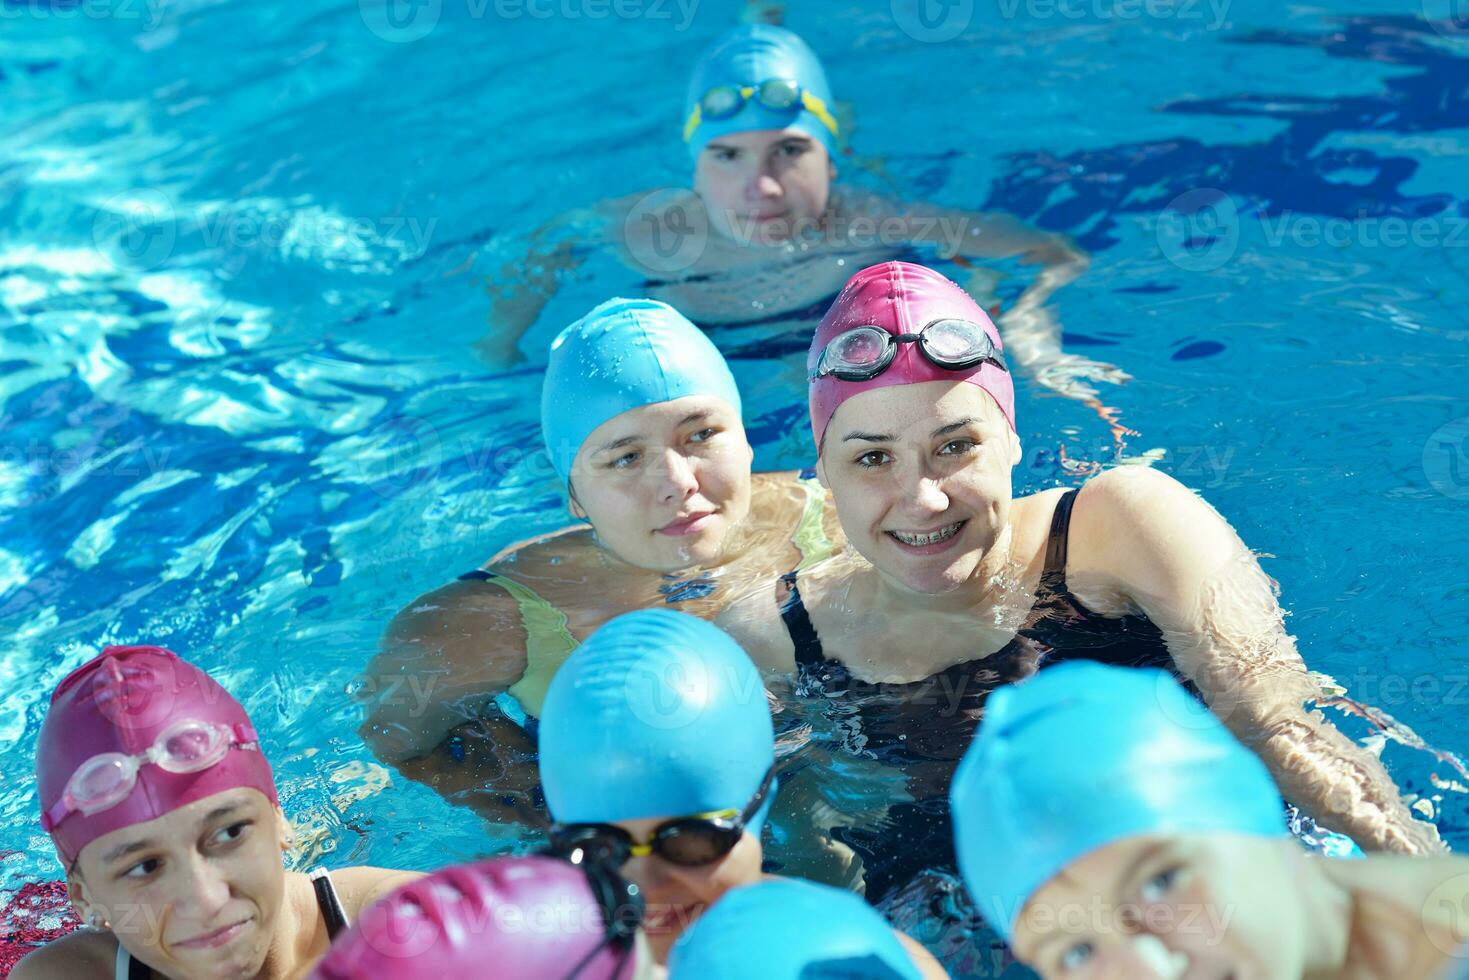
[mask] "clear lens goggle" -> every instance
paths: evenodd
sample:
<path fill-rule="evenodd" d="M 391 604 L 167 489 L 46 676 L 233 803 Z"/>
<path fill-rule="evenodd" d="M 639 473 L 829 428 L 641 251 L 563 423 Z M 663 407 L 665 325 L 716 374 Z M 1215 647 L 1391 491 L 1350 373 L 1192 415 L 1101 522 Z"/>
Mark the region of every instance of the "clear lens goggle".
<path fill-rule="evenodd" d="M 183 774 L 201 771 L 220 763 L 232 748 L 258 750 L 258 737 L 253 727 L 247 724 L 228 726 L 197 720 L 180 720 L 161 732 L 148 749 L 135 755 L 113 752 L 96 755 L 85 761 L 69 779 L 62 797 L 44 814 L 43 826 L 48 832 L 74 811 L 90 815 L 106 810 L 122 802 L 135 787 L 140 767 L 151 763 L 170 773 Z"/>
<path fill-rule="evenodd" d="M 768 109 L 778 112 L 792 112 L 801 107 L 812 113 L 835 136 L 838 132 L 838 124 L 824 101 L 804 89 L 793 79 L 768 79 L 755 86 L 722 85 L 713 87 L 706 92 L 692 110 L 684 126 L 684 141 L 689 141 L 702 121 L 724 119 L 735 115 L 751 97 Z"/>
<path fill-rule="evenodd" d="M 964 370 L 986 361 L 1008 371 L 999 348 L 982 325 L 963 319 L 943 318 L 930 322 L 917 333 L 896 335 L 876 326 L 859 326 L 843 332 L 827 343 L 810 369 L 810 382 L 829 375 L 843 381 L 867 381 L 883 373 L 892 364 L 901 343 L 916 343 L 922 355 L 934 365 L 947 370 Z"/>

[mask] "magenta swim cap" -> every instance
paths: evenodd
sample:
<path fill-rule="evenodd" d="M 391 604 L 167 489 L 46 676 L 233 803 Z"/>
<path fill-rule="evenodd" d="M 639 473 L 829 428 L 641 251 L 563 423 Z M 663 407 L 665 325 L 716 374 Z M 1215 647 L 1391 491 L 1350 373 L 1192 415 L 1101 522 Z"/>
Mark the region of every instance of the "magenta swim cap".
<path fill-rule="evenodd" d="M 999 349 L 1003 349 L 998 331 L 986 313 L 961 287 L 931 269 L 916 264 L 893 261 L 869 267 L 852 276 L 817 327 L 808 355 L 808 371 L 813 369 L 827 344 L 843 332 L 861 326 L 873 326 L 895 335 L 919 333 L 928 323 L 945 318 L 963 319 L 981 325 Z M 1013 383 L 1009 372 L 988 361 L 968 369 L 948 370 L 929 362 L 913 343 L 903 343 L 886 371 L 866 381 L 850 382 L 826 375 L 809 384 L 809 406 L 813 433 L 819 452 L 829 420 L 844 401 L 862 392 L 889 386 L 935 381 L 966 382 L 989 392 L 1014 430 L 1015 426 Z"/>
<path fill-rule="evenodd" d="M 72 809 L 53 821 L 45 815 L 62 800 L 72 775 L 89 759 L 109 752 L 131 756 L 146 752 L 170 725 L 187 720 L 214 723 L 252 740 L 255 734 L 243 706 L 205 672 L 164 648 L 149 646 L 110 647 L 63 679 L 55 690 L 38 739 L 36 765 L 43 828 L 48 831 L 63 861 L 69 865 L 89 842 L 108 833 L 157 818 L 189 803 L 235 788 L 254 788 L 278 804 L 272 771 L 261 750 L 231 747 L 217 764 L 193 773 L 173 773 L 146 761 L 138 768 L 135 785 L 120 802 L 90 815 Z"/>
<path fill-rule="evenodd" d="M 579 967 L 578 980 L 631 980 L 638 967 L 636 949 L 631 946 L 639 912 L 615 916 L 625 924 L 627 939 L 609 940 L 603 909 L 583 868 L 552 856 L 495 859 L 447 868 L 401 887 L 367 909 L 348 932 L 339 937 L 312 976 L 312 980 L 453 980 L 494 976 L 498 980 L 544 980 L 568 976 Z"/>

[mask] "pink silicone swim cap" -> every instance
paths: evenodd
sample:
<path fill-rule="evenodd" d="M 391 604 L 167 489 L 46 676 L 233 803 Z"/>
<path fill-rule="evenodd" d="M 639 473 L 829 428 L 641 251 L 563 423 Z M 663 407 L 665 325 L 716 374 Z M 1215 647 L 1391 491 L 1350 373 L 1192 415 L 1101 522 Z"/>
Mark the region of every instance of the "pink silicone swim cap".
<path fill-rule="evenodd" d="M 580 964 L 577 980 L 631 980 L 638 967 L 638 951 L 608 939 L 601 905 L 581 867 L 551 856 L 495 859 L 447 868 L 397 889 L 361 915 L 350 931 L 338 938 L 313 975 L 311 980 L 453 980 L 493 976 L 498 980 L 545 980 L 568 976 Z"/>
<path fill-rule="evenodd" d="M 61 681 L 55 691 L 38 739 L 36 763 L 39 799 L 43 815 L 61 800 L 71 777 L 85 761 L 104 753 L 140 754 L 150 748 L 159 734 L 177 721 L 198 720 L 237 729 L 251 726 L 245 709 L 205 672 L 166 649 L 150 646 L 109 647 Z M 259 750 L 231 748 L 219 763 L 194 773 L 173 773 L 151 763 L 141 764 L 132 790 L 120 803 L 90 815 L 73 810 L 47 828 L 63 861 L 69 865 L 89 842 L 107 833 L 147 821 L 214 794 L 240 787 L 256 788 L 275 804 L 278 799 L 270 765 Z"/>
<path fill-rule="evenodd" d="M 875 326 L 895 335 L 919 333 L 929 323 L 946 317 L 979 323 L 1002 350 L 999 333 L 988 316 L 963 289 L 935 271 L 919 265 L 902 262 L 889 262 L 865 268 L 851 277 L 818 326 L 808 354 L 808 371 L 812 369 L 828 342 L 845 331 L 861 326 Z M 829 420 L 844 401 L 862 392 L 888 386 L 935 381 L 964 382 L 980 387 L 992 396 L 1014 430 L 1014 386 L 1009 372 L 987 361 L 975 367 L 956 371 L 942 368 L 928 361 L 913 343 L 903 343 L 886 371 L 867 381 L 848 382 L 827 375 L 809 384 L 809 406 L 813 432 L 819 452 Z"/>

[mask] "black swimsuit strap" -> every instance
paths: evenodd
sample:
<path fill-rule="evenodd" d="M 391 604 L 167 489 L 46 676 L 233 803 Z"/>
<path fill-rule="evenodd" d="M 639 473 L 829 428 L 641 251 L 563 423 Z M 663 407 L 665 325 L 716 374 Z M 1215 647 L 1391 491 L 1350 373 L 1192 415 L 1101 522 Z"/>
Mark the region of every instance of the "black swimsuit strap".
<path fill-rule="evenodd" d="M 795 659 L 798 665 L 818 666 L 825 662 L 822 645 L 799 592 L 797 584 L 798 572 L 792 571 L 781 576 L 779 580 L 787 586 L 789 594 L 781 606 L 780 613 L 795 648 Z"/>
<path fill-rule="evenodd" d="M 495 573 L 480 569 L 476 569 L 458 576 L 458 580 L 465 581 L 487 581 L 498 577 Z"/>
<path fill-rule="evenodd" d="M 1065 493 L 1055 506 L 1046 548 L 1045 564 L 1041 579 L 1042 590 L 1063 596 L 1067 594 L 1065 570 L 1068 554 L 1069 525 L 1073 506 L 1079 490 L 1071 489 Z"/>
<path fill-rule="evenodd" d="M 128 976 L 128 980 L 152 980 L 152 971 L 147 965 L 129 955 Z"/>
<path fill-rule="evenodd" d="M 318 905 L 327 929 L 329 939 L 335 939 L 339 933 L 345 930 L 349 925 L 345 911 L 328 873 L 322 869 L 312 874 L 312 883 Z"/>

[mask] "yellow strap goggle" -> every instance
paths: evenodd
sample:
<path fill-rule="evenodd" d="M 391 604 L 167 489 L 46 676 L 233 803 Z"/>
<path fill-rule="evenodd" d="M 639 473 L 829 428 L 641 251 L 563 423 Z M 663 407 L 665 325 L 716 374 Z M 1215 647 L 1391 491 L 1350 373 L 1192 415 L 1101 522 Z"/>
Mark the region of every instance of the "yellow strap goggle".
<path fill-rule="evenodd" d="M 751 97 L 773 111 L 790 111 L 798 106 L 810 112 L 834 135 L 838 134 L 838 124 L 824 101 L 788 79 L 771 79 L 756 86 L 717 86 L 707 91 L 695 105 L 684 125 L 683 136 L 685 142 L 690 141 L 702 121 L 729 118 L 737 113 Z"/>

